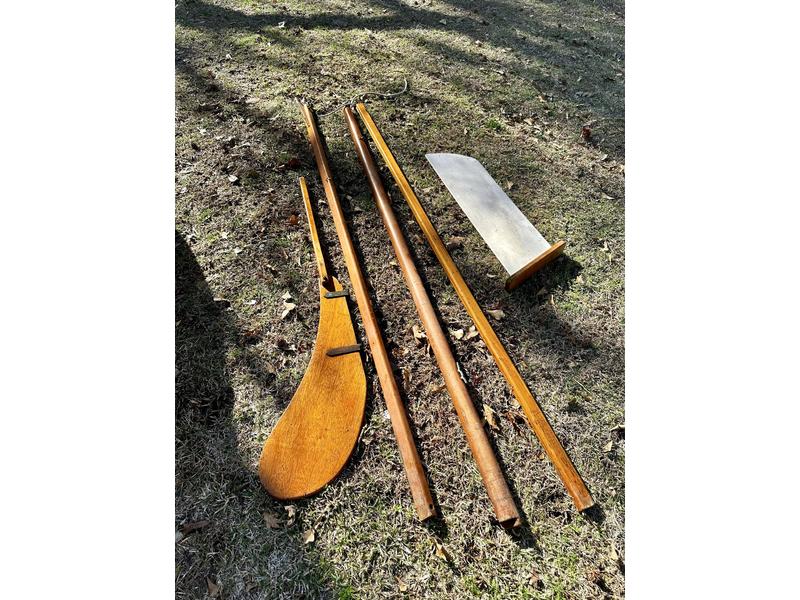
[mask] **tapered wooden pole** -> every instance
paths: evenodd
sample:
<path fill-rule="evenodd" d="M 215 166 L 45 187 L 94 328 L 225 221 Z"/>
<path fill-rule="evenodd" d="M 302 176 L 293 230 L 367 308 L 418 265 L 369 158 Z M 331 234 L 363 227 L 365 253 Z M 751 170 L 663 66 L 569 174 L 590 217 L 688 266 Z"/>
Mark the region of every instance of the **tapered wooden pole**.
<path fill-rule="evenodd" d="M 413 435 L 378 323 L 372 305 L 368 290 L 347 225 L 337 192 L 334 186 L 327 157 L 323 147 L 313 111 L 305 104 L 300 105 L 307 129 L 308 137 L 322 181 L 343 253 L 345 262 L 362 319 L 371 352 L 411 490 L 412 496 L 419 519 L 423 521 L 436 516 L 436 512 L 425 473 L 413 439 Z"/>
<path fill-rule="evenodd" d="M 345 107 L 344 112 L 357 154 L 366 175 L 401 269 L 446 385 L 455 407 L 499 523 L 508 526 L 518 526 L 520 522 L 518 511 L 484 429 L 482 421 L 459 374 L 455 359 L 415 265 L 406 241 L 398 223 L 367 145 L 362 136 L 354 114 L 349 107 Z"/>
<path fill-rule="evenodd" d="M 583 511 L 594 505 L 594 501 L 584 482 L 560 443 L 549 422 L 481 309 L 430 220 L 363 103 L 359 103 L 357 108 L 366 128 L 377 147 L 429 244 L 499 368 L 524 411 L 531 426 L 549 457 L 579 511 Z"/>

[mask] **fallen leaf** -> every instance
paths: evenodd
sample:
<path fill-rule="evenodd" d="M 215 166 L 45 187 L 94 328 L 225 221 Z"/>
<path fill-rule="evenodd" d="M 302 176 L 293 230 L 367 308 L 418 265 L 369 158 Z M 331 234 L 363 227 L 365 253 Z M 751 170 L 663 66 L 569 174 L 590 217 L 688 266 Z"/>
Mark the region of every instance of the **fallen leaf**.
<path fill-rule="evenodd" d="M 281 297 L 284 301 L 288 301 L 292 299 L 292 297 L 291 293 L 287 291 Z"/>
<path fill-rule="evenodd" d="M 437 539 L 435 542 L 435 555 L 443 560 L 447 561 L 447 554 L 444 547 L 441 542 Z"/>
<path fill-rule="evenodd" d="M 289 226 L 293 226 L 297 225 L 299 218 L 298 220 L 298 215 L 293 213 L 289 216 L 288 221 Z"/>
<path fill-rule="evenodd" d="M 278 529 L 281 527 L 281 523 L 278 517 L 273 513 L 266 510 L 263 514 L 264 521 L 270 529 Z"/>
<path fill-rule="evenodd" d="M 506 189 L 509 190 L 510 190 L 514 187 L 514 183 L 510 181 L 508 181 L 506 185 Z"/>
<path fill-rule="evenodd" d="M 404 367 L 402 370 L 404 388 L 407 390 L 410 389 L 410 385 L 412 378 L 411 369 Z"/>
<path fill-rule="evenodd" d="M 581 136 L 583 140 L 587 142 L 591 141 L 592 133 L 592 131 L 590 127 L 584 126 L 581 131 Z"/>
<path fill-rule="evenodd" d="M 451 251 L 457 249 L 462 248 L 464 244 L 464 238 L 459 236 L 455 236 L 451 238 L 446 244 L 446 248 Z"/>
<path fill-rule="evenodd" d="M 457 340 L 461 340 L 464 336 L 464 330 L 462 329 L 458 329 L 456 330 L 451 330 L 450 332 L 453 337 Z"/>
<path fill-rule="evenodd" d="M 233 253 L 237 255 L 241 253 L 242 251 L 242 249 L 237 247 L 238 248 L 234 248 Z"/>
<path fill-rule="evenodd" d="M 464 338 L 465 341 L 473 338 L 479 335 L 479 333 L 476 329 L 474 325 L 469 327 L 469 329 Z"/>
<path fill-rule="evenodd" d="M 440 21 L 439 19 L 439 23 L 443 25 L 446 25 L 447 23 L 448 22 L 444 19 L 441 19 Z"/>
<path fill-rule="evenodd" d="M 238 177 L 235 175 L 232 174 L 228 176 L 228 181 L 233 184 L 237 182 L 238 181 Z"/>
<path fill-rule="evenodd" d="M 601 572 L 597 569 L 591 569 L 587 574 L 587 579 L 592 583 L 602 588 L 605 584 L 603 580 Z"/>
<path fill-rule="evenodd" d="M 530 586 L 536 589 L 542 589 L 543 583 L 538 572 L 534 569 L 532 569 L 531 574 L 529 581 Z"/>
<path fill-rule="evenodd" d="M 301 161 L 297 157 L 293 157 L 284 163 L 278 165 L 277 170 L 282 171 L 288 169 L 292 170 L 301 167 Z"/>
<path fill-rule="evenodd" d="M 418 325 L 413 325 L 412 330 L 415 340 L 419 346 L 423 345 L 422 340 L 426 339 L 426 335 L 422 329 Z"/>
<path fill-rule="evenodd" d="M 293 303 L 289 302 L 284 302 L 284 307 L 285 307 L 281 315 L 281 319 L 285 319 L 296 307 L 297 305 Z"/>
<path fill-rule="evenodd" d="M 497 309 L 495 310 L 487 310 L 486 312 L 495 319 L 495 320 L 500 321 L 505 317 L 505 312 L 501 309 Z"/>
<path fill-rule="evenodd" d="M 500 430 L 498 425 L 495 417 L 496 413 L 492 407 L 485 403 L 483 405 L 483 411 L 484 417 L 488 425 L 495 431 Z"/>
<path fill-rule="evenodd" d="M 303 540 L 303 544 L 306 545 L 315 542 L 315 532 L 313 528 L 312 528 L 305 531 L 302 536 Z"/>
<path fill-rule="evenodd" d="M 283 29 L 284 27 L 285 29 L 286 22 L 284 21 L 282 21 L 277 24 L 277 28 Z"/>
<path fill-rule="evenodd" d="M 398 585 L 398 589 L 402 594 L 402 592 L 406 592 L 408 590 L 408 586 L 400 577 L 396 577 L 396 580 Z"/>
<path fill-rule="evenodd" d="M 517 411 L 511 410 L 503 413 L 506 418 L 510 421 L 515 430 L 519 431 L 523 430 L 522 424 L 526 423 L 525 422 L 525 417 Z"/>
<path fill-rule="evenodd" d="M 399 266 L 396 260 L 394 259 L 392 259 L 389 261 L 389 265 L 396 267 L 398 267 Z"/>
<path fill-rule="evenodd" d="M 226 59 L 228 60 L 232 60 L 232 58 L 231 54 L 227 53 L 225 56 Z"/>
<path fill-rule="evenodd" d="M 289 505 L 284 507 L 287 513 L 286 528 L 290 527 L 294 524 L 296 516 L 296 505 Z"/>
<path fill-rule="evenodd" d="M 614 446 L 614 442 L 615 441 L 611 440 L 604 446 L 603 450 L 605 453 L 609 453 L 613 450 Z"/>
<path fill-rule="evenodd" d="M 198 530 L 207 526 L 211 523 L 208 519 L 195 522 L 183 524 L 179 529 L 184 537 L 194 531 Z"/>
<path fill-rule="evenodd" d="M 617 562 L 619 561 L 619 555 L 616 549 L 615 545 L 612 544 L 612 545 L 609 552 L 609 557 L 612 561 Z"/>
<path fill-rule="evenodd" d="M 209 577 L 207 577 L 206 580 L 207 585 L 208 593 L 211 598 L 215 598 L 219 596 L 220 592 L 220 586 L 216 583 Z"/>
<path fill-rule="evenodd" d="M 228 239 L 229 234 L 227 231 L 223 231 L 220 235 L 221 239 L 225 240 Z"/>

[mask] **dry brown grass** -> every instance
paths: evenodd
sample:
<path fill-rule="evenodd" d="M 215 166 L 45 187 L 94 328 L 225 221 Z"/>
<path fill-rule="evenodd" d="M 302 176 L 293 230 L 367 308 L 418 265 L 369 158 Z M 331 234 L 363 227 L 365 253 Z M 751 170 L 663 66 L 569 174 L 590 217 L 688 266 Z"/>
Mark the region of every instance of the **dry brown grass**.
<path fill-rule="evenodd" d="M 624 434 L 611 429 L 624 421 L 623 204 L 623 7 L 619 2 L 468 2 L 464 1 L 284 3 L 180 1 L 177 8 L 176 221 L 177 412 L 176 417 L 176 526 L 208 519 L 210 523 L 175 544 L 178 597 L 271 598 L 309 597 L 338 598 L 603 598 L 624 594 Z M 314 263 L 296 180 L 301 173 L 308 179 L 333 269 L 346 287 L 347 277 L 293 96 L 308 96 L 323 113 L 361 92 L 398 90 L 406 77 L 408 94 L 367 104 L 443 237 L 464 236 L 466 244 L 453 255 L 483 307 L 502 307 L 508 317 L 496 327 L 601 507 L 590 516 L 578 515 L 528 426 L 517 427 L 503 414 L 519 412 L 515 401 L 478 338 L 452 342 L 478 403 L 489 403 L 500 416 L 500 431 L 490 434 L 527 520 L 522 532 L 510 535 L 491 522 L 491 509 L 433 359 L 416 347 L 410 327 L 418 321 L 338 111 L 322 118 L 337 185 L 350 211 L 353 233 L 399 369 L 413 373 L 406 391 L 410 415 L 444 520 L 428 526 L 417 523 L 374 371 L 368 363 L 368 409 L 361 439 L 346 471 L 319 496 L 296 503 L 296 521 L 287 527 L 285 507 L 264 494 L 255 471 L 260 448 L 300 381 L 311 351 L 318 316 Z M 502 291 L 502 269 L 423 159 L 426 151 L 454 151 L 476 156 L 499 182 L 513 182 L 510 195 L 548 239 L 567 239 L 567 256 L 510 295 Z M 388 177 L 386 183 L 443 321 L 453 330 L 471 324 Z M 289 290 L 299 303 L 292 317 L 281 321 L 282 294 Z M 271 530 L 263 518 L 265 511 L 280 516 L 281 526 Z M 581 140 L 581 127 L 591 121 L 594 145 Z M 313 527 L 317 540 L 304 546 L 301 533 Z"/>

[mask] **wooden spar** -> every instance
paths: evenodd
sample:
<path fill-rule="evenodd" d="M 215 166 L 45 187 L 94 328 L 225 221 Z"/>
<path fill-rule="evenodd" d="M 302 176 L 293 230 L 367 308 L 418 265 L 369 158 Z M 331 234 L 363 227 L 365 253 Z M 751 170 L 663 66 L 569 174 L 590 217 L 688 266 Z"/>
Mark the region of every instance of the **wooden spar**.
<path fill-rule="evenodd" d="M 418 518 L 423 521 L 436 516 L 436 512 L 425 473 L 414 442 L 410 425 L 392 369 L 382 335 L 372 305 L 368 290 L 346 222 L 339 198 L 333 183 L 331 172 L 312 110 L 305 104 L 300 104 L 310 143 L 329 204 L 358 306 L 361 314 L 369 345 L 409 483 Z"/>
<path fill-rule="evenodd" d="M 584 482 L 560 443 L 549 422 L 481 309 L 430 220 L 363 103 L 358 103 L 357 109 L 372 139 L 376 145 L 423 233 L 479 333 L 526 415 L 531 426 L 549 457 L 579 511 L 583 511 L 594 505 L 594 501 Z"/>
<path fill-rule="evenodd" d="M 346 464 L 358 439 L 363 421 L 366 397 L 366 380 L 361 355 L 357 352 L 336 352 L 341 349 L 356 346 L 355 334 L 345 295 L 330 295 L 343 289 L 338 280 L 328 274 L 315 223 L 305 180 L 300 177 L 300 186 L 306 210 L 319 273 L 320 315 L 317 335 L 312 356 L 302 380 L 286 410 L 265 442 L 259 462 L 259 477 L 267 491 L 281 501 L 302 498 L 320 490 L 339 474 Z"/>
<path fill-rule="evenodd" d="M 518 510 L 490 444 L 479 415 L 459 374 L 455 359 L 415 265 L 406 241 L 398 223 L 376 167 L 351 108 L 345 107 L 344 112 L 355 147 L 392 244 L 394 251 L 447 387 L 499 522 L 506 526 L 518 526 L 520 522 Z"/>

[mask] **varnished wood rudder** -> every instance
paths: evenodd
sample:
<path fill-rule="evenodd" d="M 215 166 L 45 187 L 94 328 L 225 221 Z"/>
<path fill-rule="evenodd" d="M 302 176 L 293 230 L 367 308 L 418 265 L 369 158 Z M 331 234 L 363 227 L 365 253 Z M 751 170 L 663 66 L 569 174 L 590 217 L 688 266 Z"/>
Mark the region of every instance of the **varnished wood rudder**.
<path fill-rule="evenodd" d="M 518 510 L 490 444 L 479 415 L 459 374 L 455 359 L 415 265 L 411 254 L 382 183 L 375 163 L 363 138 L 351 107 L 345 107 L 344 112 L 357 154 L 368 180 L 402 272 L 440 369 L 481 475 L 498 521 L 505 526 L 518 526 L 520 522 Z"/>
<path fill-rule="evenodd" d="M 321 248 L 305 182 L 301 177 L 300 185 L 307 214 L 319 273 L 320 315 L 317 335 L 312 356 L 302 380 L 289 405 L 266 441 L 259 462 L 259 477 L 267 491 L 276 498 L 286 500 L 301 498 L 319 491 L 344 468 L 358 439 L 363 421 L 366 395 L 366 381 L 361 355 L 357 352 L 339 355 L 331 354 L 330 350 L 355 345 L 356 339 L 346 296 L 330 298 L 325 294 L 341 290 L 341 284 L 328 274 Z"/>
<path fill-rule="evenodd" d="M 436 515 L 426 476 L 414 442 L 412 432 L 379 326 L 372 305 L 368 290 L 347 225 L 337 192 L 333 184 L 331 172 L 312 110 L 305 104 L 300 105 L 307 129 L 308 137 L 326 194 L 358 306 L 360 311 L 371 352 L 398 445 L 419 520 L 425 520 Z"/>
<path fill-rule="evenodd" d="M 543 412 L 481 309 L 430 220 L 363 103 L 359 103 L 357 109 L 368 131 L 406 201 L 414 217 L 479 333 L 526 415 L 529 422 L 579 511 L 583 511 L 594 505 L 594 501 L 585 484 L 561 444 Z"/>

